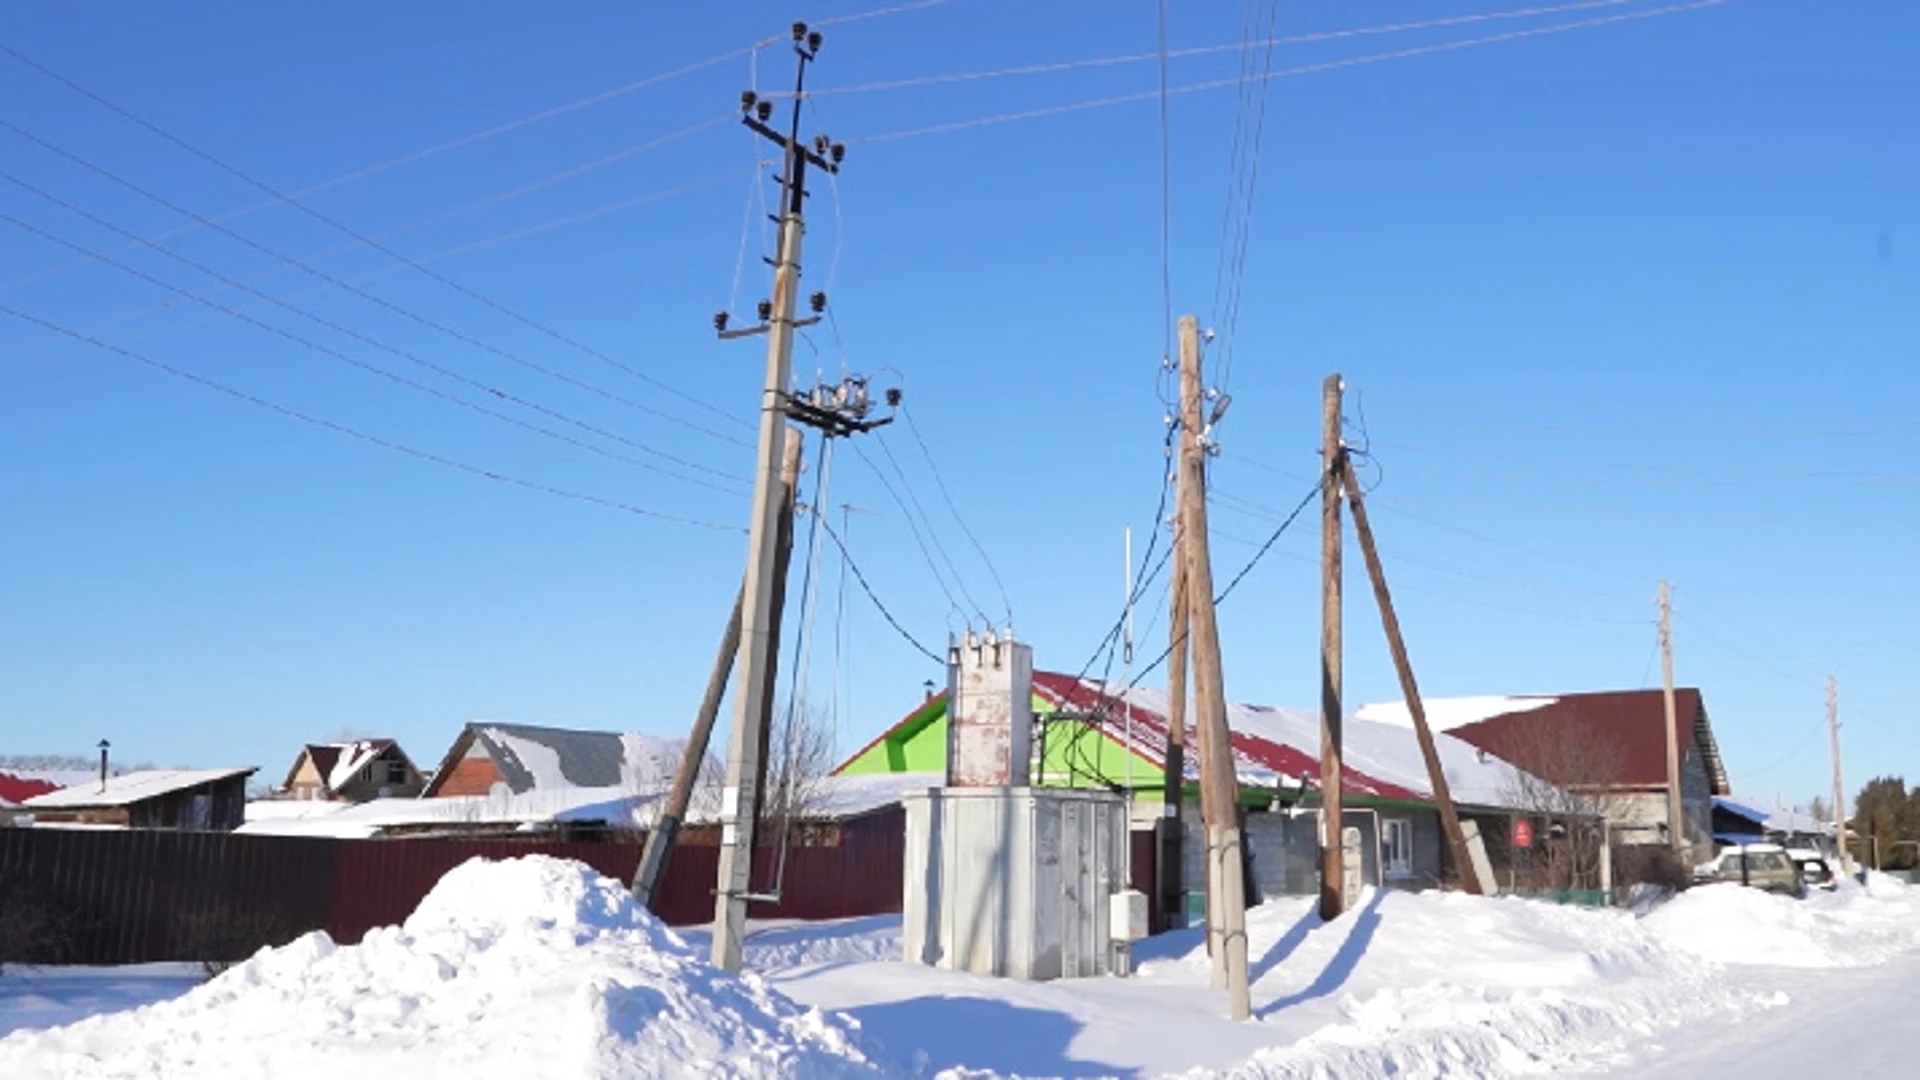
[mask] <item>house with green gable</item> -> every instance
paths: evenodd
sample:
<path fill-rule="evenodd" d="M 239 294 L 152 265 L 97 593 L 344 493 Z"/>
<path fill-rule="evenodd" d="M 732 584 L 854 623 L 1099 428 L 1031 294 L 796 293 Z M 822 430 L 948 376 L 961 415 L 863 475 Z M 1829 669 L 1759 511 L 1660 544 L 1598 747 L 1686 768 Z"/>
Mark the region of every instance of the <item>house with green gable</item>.
<path fill-rule="evenodd" d="M 1036 719 L 1034 739 L 1035 779 L 1041 785 L 1133 790 L 1136 828 L 1160 816 L 1169 721 L 1164 691 L 1116 686 L 1053 672 L 1033 671 L 1031 700 Z M 1241 805 L 1247 810 L 1247 839 L 1262 892 L 1308 892 L 1318 887 L 1319 718 L 1310 712 L 1257 705 L 1229 705 L 1228 720 Z M 1348 718 L 1343 727 L 1343 800 L 1350 824 L 1361 830 L 1366 880 L 1379 884 L 1429 888 L 1446 880 L 1448 862 L 1423 757 L 1413 732 L 1407 726 Z M 948 743 L 947 694 L 930 696 L 838 766 L 836 775 L 914 774 L 937 786 L 946 775 Z M 1513 766 L 1445 734 L 1435 737 L 1452 796 L 1464 816 L 1482 818 L 1482 835 L 1503 834 L 1512 812 Z M 1197 733 L 1188 719 L 1185 744 L 1183 813 L 1191 831 L 1197 820 Z M 1188 881 L 1199 880 L 1197 837 L 1184 845 L 1190 863 Z"/>

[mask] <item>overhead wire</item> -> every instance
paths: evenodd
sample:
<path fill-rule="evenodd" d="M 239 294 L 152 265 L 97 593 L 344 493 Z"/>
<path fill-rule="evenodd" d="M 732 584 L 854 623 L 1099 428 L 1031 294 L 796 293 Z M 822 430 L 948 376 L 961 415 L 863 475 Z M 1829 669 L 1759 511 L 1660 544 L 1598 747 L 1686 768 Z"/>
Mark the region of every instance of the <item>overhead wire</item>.
<path fill-rule="evenodd" d="M 733 118 L 728 114 L 606 157 L 588 165 L 571 168 L 509 191 L 498 193 L 458 207 L 384 229 L 371 235 L 385 240 L 499 205 L 624 157 L 657 148 L 710 127 L 719 121 Z M 698 190 L 735 174 L 731 170 L 666 189 L 616 201 L 436 253 L 415 257 L 420 262 L 431 263 L 455 254 L 463 254 Z M 364 245 L 355 239 L 242 277 L 253 284 L 278 276 L 298 264 L 312 265 L 358 250 Z M 129 309 L 91 323 L 96 331 L 163 308 L 164 304 Z M 142 238 L 113 252 L 121 255 L 182 234 L 177 230 Z M 346 281 L 359 281 L 407 268 L 404 263 L 388 262 L 379 267 L 347 276 Z M 216 215 L 209 220 L 222 223 L 232 217 Z M 15 347 L 0 347 L 0 354 L 14 351 Z M 203 228 L 196 220 L 191 228 Z"/>
<path fill-rule="evenodd" d="M 935 561 L 931 551 L 921 534 L 919 526 L 905 500 L 900 495 L 889 478 L 861 448 L 857 441 L 852 444 L 857 456 L 879 480 L 905 518 L 916 545 L 936 583 L 949 605 L 949 614 L 960 613 L 963 622 L 968 618 Z"/>
<path fill-rule="evenodd" d="M 1110 682 L 1103 682 L 1097 693 L 1097 703 L 1092 718 L 1086 718 L 1074 737 L 1081 737 L 1086 730 L 1102 726 L 1111 719 L 1111 709 L 1117 699 L 1122 699 L 1170 657 L 1175 649 L 1185 647 L 1188 634 L 1184 629 L 1176 640 L 1170 641 L 1164 650 L 1130 679 L 1117 696 L 1110 691 Z M 1269 536 L 1256 552 L 1215 596 L 1213 601 L 1216 606 L 1223 603 L 1265 557 L 1282 536 L 1297 520 L 1311 502 L 1320 496 L 1323 486 L 1317 481 L 1305 494 L 1292 512 Z M 1085 671 L 1075 679 L 1076 684 L 1084 683 Z"/>
<path fill-rule="evenodd" d="M 856 582 L 888 624 L 897 634 L 917 651 L 935 664 L 944 666 L 947 662 L 944 658 L 924 645 L 908 631 L 878 597 L 845 544 L 829 523 L 822 520 L 822 529 L 841 553 Z"/>
<path fill-rule="evenodd" d="M 1215 383 L 1223 392 L 1230 383 L 1237 342 L 1237 327 L 1256 198 L 1274 49 L 1270 32 L 1278 17 L 1278 0 L 1269 0 L 1268 43 L 1259 62 L 1259 78 L 1247 86 L 1252 111 L 1243 162 L 1245 175 L 1237 201 L 1234 236 L 1230 253 L 1224 331 L 1221 337 L 1221 361 Z"/>
<path fill-rule="evenodd" d="M 782 891 L 797 794 L 799 759 L 810 695 L 809 681 L 819 562 L 822 549 L 819 538 L 832 461 L 833 440 L 822 431 L 819 440 L 819 467 L 815 475 L 814 499 L 806 506 L 812 520 L 804 556 L 799 627 L 793 650 L 782 745 L 778 748 L 783 756 L 775 805 L 780 808 L 781 824 L 772 892 L 777 897 Z"/>
<path fill-rule="evenodd" d="M 1170 363 L 1174 347 L 1174 327 L 1171 252 L 1171 133 L 1168 61 L 1168 35 L 1167 0 L 1156 0 L 1159 97 L 1160 199 L 1160 228 L 1163 316 L 1163 348 L 1161 370 L 1165 371 Z"/>
<path fill-rule="evenodd" d="M 413 390 L 550 438 L 684 482 L 735 495 L 743 479 L 664 451 L 473 378 L 407 350 L 384 343 L 340 323 L 245 286 L 198 261 L 161 246 L 155 250 L 199 272 L 242 289 L 325 328 L 402 359 L 499 400 L 521 406 L 568 425 L 679 466 L 735 483 L 736 487 L 728 488 L 537 425 L 409 378 L 260 319 L 1 211 L 0 221 L 108 266 L 136 279 L 195 302 L 224 315 Z M 0 170 L 0 179 L 18 185 L 118 235 L 137 235 Z"/>
<path fill-rule="evenodd" d="M 928 540 L 951 576 L 953 582 L 972 613 L 967 618 L 970 626 L 973 616 L 978 616 L 983 624 L 991 626 L 991 620 L 973 597 L 956 565 L 940 540 L 939 533 L 924 510 L 911 483 L 891 449 L 885 434 L 881 431 L 875 441 L 894 471 L 906 496 L 907 504 L 902 506 L 904 512 L 918 515 Z"/>
<path fill-rule="evenodd" d="M 663 512 L 614 499 L 530 480 L 489 468 L 475 465 L 360 430 L 236 388 L 204 376 L 0 303 L 0 313 L 133 361 L 163 373 L 294 420 L 340 434 L 377 447 L 510 486 L 658 520 L 733 533 L 745 532 L 740 527 Z"/>
<path fill-rule="evenodd" d="M 1647 0 L 1581 0 L 1574 2 L 1487 13 L 1443 17 L 1374 26 L 1326 31 L 1259 40 L 1167 50 L 1167 59 L 1183 59 L 1246 49 L 1251 46 L 1306 44 L 1366 36 L 1390 34 L 1448 27 L 1495 20 L 1535 17 L 1601 8 L 1620 7 Z M 1030 75 L 1049 74 L 1090 68 L 1116 66 L 1160 60 L 1161 52 L 1152 52 L 1029 64 L 989 70 L 897 78 L 848 86 L 809 88 L 805 94 L 809 98 L 858 94 Z M 790 96 L 790 92 L 773 91 L 768 96 Z"/>
<path fill-rule="evenodd" d="M 929 448 L 920 431 L 910 409 L 903 405 L 900 412 L 934 479 L 937 487 L 950 513 L 966 538 L 984 563 L 999 595 L 1007 624 L 1013 622 L 1013 613 L 1006 587 L 989 552 L 980 542 L 956 503 Z"/>
<path fill-rule="evenodd" d="M 388 258 L 403 262 L 420 274 L 461 295 L 698 408 L 745 427 L 752 427 L 747 421 L 643 371 L 445 275 L 257 178 L 257 177 L 70 78 L 0 42 L 0 49 L 36 72 L 222 172 L 257 189 L 314 220 L 358 240 Z"/>
<path fill-rule="evenodd" d="M 750 446 L 744 440 L 713 430 L 480 339 L 436 319 L 421 314 L 302 261 L 293 258 L 203 216 L 196 211 L 0 118 L 1 127 L 70 162 L 82 167 L 177 214 L 202 222 L 216 233 L 375 306 L 529 370 L 633 410 L 741 447 Z M 11 175 L 0 172 L 1 178 L 163 255 L 184 261 L 171 247 L 146 240 L 130 230 L 115 226 L 36 186 Z M 285 306 L 284 302 L 224 274 L 193 264 L 202 272 L 219 279 L 229 288 L 238 289 L 269 303 Z"/>
<path fill-rule="evenodd" d="M 434 262 L 452 258 L 573 225 L 712 186 L 738 174 L 727 172 L 669 188 L 614 202 L 419 256 L 417 261 Z M 89 329 L 97 332 L 131 317 L 173 308 L 174 300 L 168 299 L 95 322 Z M 176 321 L 141 333 L 119 337 L 122 344 L 197 325 L 198 319 L 182 322 Z M 406 269 L 402 264 L 389 264 L 346 276 L 343 280 L 358 283 Z M 278 299 L 292 300 L 328 291 L 333 287 L 323 283 L 282 293 Z M 263 273 L 241 277 L 243 282 L 256 282 L 280 272 L 284 266 Z M 236 310 L 249 312 L 273 305 L 265 302 L 235 305 Z M 210 295 L 231 291 L 227 286 L 210 291 Z M 309 256 L 306 261 L 314 261 L 324 256 Z M 10 349 L 0 347 L 1 356 Z"/>
<path fill-rule="evenodd" d="M 1590 28 L 1723 6 L 1737 0 L 1693 0 L 1689 2 L 1573 22 L 1302 65 L 1272 72 L 1271 78 L 1298 77 L 1322 72 Z M 1160 95 L 1158 89 L 1116 95 L 921 126 L 846 139 L 848 145 L 879 143 L 1018 121 L 1055 116 L 1154 99 Z M 1238 85 L 1243 81 L 1237 77 L 1202 81 L 1172 88 L 1167 93 L 1175 95 L 1202 92 Z"/>
<path fill-rule="evenodd" d="M 645 89 L 738 59 L 782 39 L 776 35 L 705 57 L 662 72 L 564 102 L 521 117 L 449 139 L 326 179 L 216 216 L 214 220 L 227 221 L 379 175 L 401 167 L 482 142 L 577 111 L 624 97 Z M 815 21 L 814 27 L 828 27 L 942 6 L 951 0 L 918 0 Z M 82 93 L 77 84 L 4 42 L 0 42 L 0 52 L 29 68 Z M 152 236 L 156 243 L 198 231 L 199 225 L 191 224 Z M 6 283 L 8 287 L 24 283 L 31 278 Z"/>

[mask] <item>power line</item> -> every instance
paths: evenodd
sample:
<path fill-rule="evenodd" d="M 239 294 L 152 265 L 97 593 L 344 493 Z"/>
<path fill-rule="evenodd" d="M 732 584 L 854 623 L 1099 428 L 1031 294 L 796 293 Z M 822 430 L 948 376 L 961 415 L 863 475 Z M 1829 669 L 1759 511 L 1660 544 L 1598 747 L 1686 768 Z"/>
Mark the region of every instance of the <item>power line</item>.
<path fill-rule="evenodd" d="M 369 178 L 394 169 L 475 144 L 576 111 L 620 98 L 650 87 L 757 53 L 758 49 L 779 40 L 777 36 L 767 38 L 605 90 L 593 93 L 507 122 L 450 139 L 283 194 L 216 216 L 215 220 L 228 221 L 333 188 Z M 813 23 L 818 28 L 915 11 L 943 5 L 951 0 L 920 0 L 827 19 Z M 72 82 L 1 41 L 0 50 L 25 66 L 81 92 Z M 201 226 L 192 224 L 152 236 L 155 243 L 197 231 Z M 703 128 L 730 118 L 732 114 L 697 126 Z M 7 283 L 9 287 L 38 279 L 31 277 Z"/>
<path fill-rule="evenodd" d="M 884 471 L 878 467 L 856 442 L 853 447 L 861 460 L 878 479 L 905 518 L 916 545 L 942 593 L 948 601 L 950 613 L 960 613 L 963 622 L 970 618 L 954 594 L 934 557 L 934 548 L 929 546 L 914 511 Z"/>
<path fill-rule="evenodd" d="M 710 404 L 446 276 L 281 191 L 219 157 L 195 145 L 58 72 L 35 61 L 1 42 L 0 49 L 17 61 L 153 135 L 321 223 L 355 239 L 387 257 L 404 263 L 424 276 L 526 326 L 582 352 L 701 409 L 745 427 L 752 426 L 744 420 Z"/>
<path fill-rule="evenodd" d="M 1236 334 L 1248 247 L 1251 239 L 1253 218 L 1274 50 L 1271 33 L 1278 16 L 1278 0 L 1271 0 L 1268 10 L 1268 43 L 1259 64 L 1259 80 L 1246 86 L 1253 111 L 1245 154 L 1245 178 L 1242 184 L 1231 252 L 1223 251 L 1222 256 L 1228 260 L 1228 288 L 1220 370 L 1216 383 L 1223 388 L 1230 382 L 1233 360 L 1236 350 Z"/>
<path fill-rule="evenodd" d="M 817 515 L 823 530 L 840 551 L 847 567 L 852 573 L 856 581 L 885 620 L 905 641 L 935 664 L 945 665 L 946 660 L 920 642 L 899 622 L 878 597 L 839 536 L 824 519 L 824 515 Z"/>
<path fill-rule="evenodd" d="M 1273 72 L 1271 78 L 1292 77 L 1503 42 L 1721 6 L 1737 0 L 1692 0 L 1692 2 L 1549 26 L 1402 49 L 1294 67 Z M 1158 98 L 1159 91 L 1151 90 L 930 125 L 847 139 L 849 145 L 892 141 L 1016 121 L 1048 117 Z M 1169 94 L 1184 94 L 1238 86 L 1243 80 L 1237 77 L 1199 82 L 1171 88 Z"/>
<path fill-rule="evenodd" d="M 1191 47 L 1167 51 L 1168 59 L 1183 59 L 1276 44 L 1308 44 L 1363 36 L 1382 35 L 1497 20 L 1533 17 L 1641 3 L 1645 0 L 1583 0 L 1576 2 L 1480 14 L 1454 16 L 1376 26 L 1309 33 L 1250 42 L 1244 40 L 1226 44 Z M 1057 73 L 1081 69 L 1116 66 L 1159 60 L 1159 51 L 1023 65 L 991 70 L 899 78 L 843 87 L 827 87 L 807 90 L 809 98 L 866 93 L 1020 76 Z"/>
<path fill-rule="evenodd" d="M 1304 495 L 1293 511 L 1274 531 L 1255 554 L 1214 598 L 1216 606 L 1224 602 L 1294 523 L 1309 504 L 1321 494 L 1321 484 L 1317 482 Z M 1103 678 L 1096 707 L 1092 715 L 1082 718 L 1082 725 L 1073 735 L 1066 752 L 1070 755 L 1075 751 L 1079 740 L 1090 730 L 1109 722 L 1116 695 L 1106 688 L 1112 684 Z M 1168 659 L 1175 648 L 1184 647 L 1188 634 L 1184 627 L 1179 639 L 1168 644 L 1157 657 L 1138 672 L 1121 690 L 1119 696 L 1123 697 Z M 1111 780 L 1101 775 L 1096 766 L 1092 777 L 1111 786 Z M 1076 683 L 1084 683 L 1086 673 L 1093 666 L 1091 661 L 1076 679 Z"/>
<path fill-rule="evenodd" d="M 420 256 L 418 261 L 435 262 L 536 235 L 708 187 L 737 174 L 730 172 L 711 176 L 682 185 L 615 202 Z M 173 307 L 173 300 L 162 301 L 97 321 L 91 328 L 96 332 L 130 318 Z M 402 264 L 390 264 L 347 276 L 345 280 L 357 283 L 405 269 Z M 294 299 L 327 291 L 330 286 L 323 284 L 284 293 L 282 299 Z M 143 339 L 163 331 L 152 330 L 145 333 L 122 338 L 122 342 Z M 278 273 L 281 267 L 241 281 L 258 281 Z M 239 311 L 254 311 L 269 304 L 260 304 L 236 306 Z M 328 256 L 328 252 L 308 258 L 311 262 Z M 178 326 L 194 326 L 200 320 L 190 320 Z M 11 350 L 0 348 L 0 355 Z M 223 286 L 215 293 L 229 290 Z"/>
<path fill-rule="evenodd" d="M 957 506 L 928 447 L 919 430 L 910 410 L 903 405 L 900 411 L 907 423 L 908 428 L 928 465 L 937 487 L 947 507 L 965 536 L 984 562 L 1001 599 L 1007 622 L 1012 623 L 1013 615 L 1009 597 L 1003 581 L 991 556 L 978 539 Z"/>
<path fill-rule="evenodd" d="M 386 240 L 515 199 L 547 186 L 573 178 L 623 158 L 660 147 L 734 117 L 728 114 L 616 153 L 583 166 L 574 167 L 511 190 L 389 228 L 372 235 Z M 416 257 L 419 262 L 434 262 L 449 256 L 494 245 L 700 189 L 736 175 L 731 171 L 670 188 L 607 204 L 585 212 L 579 212 L 433 254 Z M 257 283 L 276 276 L 295 265 L 313 265 L 360 249 L 363 245 L 356 239 L 242 278 Z M 94 321 L 91 328 L 99 330 L 164 307 L 165 303 L 131 309 Z M 164 241 L 187 231 L 178 229 L 146 237 L 115 252 L 121 254 Z M 348 281 L 359 281 L 406 268 L 402 263 L 392 263 L 344 278 Z M 9 288 L 47 275 L 32 275 L 1 286 Z M 223 223 L 236 215 L 215 215 L 210 221 Z M 196 222 L 187 228 L 195 231 L 203 227 Z M 1 354 L 12 350 L 0 347 Z"/>
<path fill-rule="evenodd" d="M 289 418 L 401 454 L 454 469 L 500 483 L 659 520 L 734 533 L 744 531 L 737 526 L 679 516 L 599 496 L 528 480 L 481 466 L 477 466 L 359 430 L 229 386 L 212 379 L 107 342 L 0 303 L 0 313 L 134 361 L 148 367 Z"/>
<path fill-rule="evenodd" d="M 0 127 L 178 214 L 199 221 L 217 233 L 376 306 L 530 370 L 640 412 L 691 428 L 736 445 L 747 446 L 744 441 L 686 422 L 676 416 L 496 346 L 353 285 L 347 281 L 284 254 L 202 216 L 190 209 L 23 129 L 1 118 Z M 0 171 L 1 178 L 135 242 L 191 266 L 231 287 L 301 314 L 315 317 L 244 283 L 187 259 L 168 247 L 147 240 L 19 178 Z M 660 455 L 689 468 L 709 472 L 715 471 L 665 454 Z M 605 432 L 600 433 L 637 446 L 642 445 Z"/>
<path fill-rule="evenodd" d="M 1159 93 L 1159 118 L 1161 181 L 1161 260 L 1163 303 L 1163 366 L 1170 361 L 1173 352 L 1174 322 L 1172 299 L 1171 242 L 1171 167 L 1167 0 L 1157 0 L 1157 41 Z"/>
<path fill-rule="evenodd" d="M 82 255 L 88 256 L 146 283 L 194 301 L 220 313 L 367 372 L 444 401 L 450 402 L 543 436 L 691 484 L 735 495 L 738 491 L 678 473 L 645 460 L 624 455 L 467 400 L 360 359 L 166 281 L 1 211 L 0 221 Z M 323 317 L 267 296 L 248 286 L 242 286 L 206 266 L 166 248 L 155 249 L 200 272 L 244 289 L 315 323 L 497 398 L 535 411 L 585 431 L 628 445 L 645 453 L 730 481 L 736 478 L 657 449 L 486 384 L 403 349 L 395 348 Z M 128 237 L 134 234 L 0 171 L 0 179 L 17 184 L 107 229 Z"/>

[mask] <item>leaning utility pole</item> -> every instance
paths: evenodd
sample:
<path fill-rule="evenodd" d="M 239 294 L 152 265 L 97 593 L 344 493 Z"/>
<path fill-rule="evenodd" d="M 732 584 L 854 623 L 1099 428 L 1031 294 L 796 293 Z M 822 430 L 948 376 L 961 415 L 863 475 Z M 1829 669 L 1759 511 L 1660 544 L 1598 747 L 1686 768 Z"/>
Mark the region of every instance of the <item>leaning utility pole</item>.
<path fill-rule="evenodd" d="M 740 643 L 744 586 L 737 592 L 696 718 L 664 805 L 649 832 L 631 885 L 638 905 L 649 908 L 669 865 L 673 848 L 706 757 L 712 731 Z M 775 574 L 783 582 L 791 551 L 794 502 L 797 489 L 801 442 L 798 431 L 788 430 L 781 468 L 781 519 Z"/>
<path fill-rule="evenodd" d="M 1162 837 L 1156 860 L 1156 873 L 1167 930 L 1183 925 L 1186 895 L 1184 876 L 1184 789 L 1186 733 L 1188 626 L 1187 579 L 1180 507 L 1184 505 L 1178 494 L 1184 457 L 1179 458 L 1180 464 L 1168 464 L 1174 469 L 1175 509 L 1170 530 L 1171 580 L 1169 594 L 1168 724 L 1164 766 Z"/>
<path fill-rule="evenodd" d="M 1489 895 L 1495 883 L 1481 880 L 1474 852 L 1470 849 L 1439 756 L 1409 660 L 1365 507 L 1364 498 L 1350 459 L 1343 454 L 1340 464 L 1342 478 L 1358 539 L 1380 611 L 1383 628 L 1429 776 L 1429 780 L 1449 846 L 1459 870 L 1463 889 L 1470 894 Z"/>
<path fill-rule="evenodd" d="M 1842 772 L 1842 762 L 1837 701 L 1837 680 L 1829 674 L 1826 685 L 1827 716 L 1830 736 L 1830 747 L 1836 839 L 1843 874 L 1849 878 L 1853 876 L 1852 860 L 1847 837 L 1847 820 Z"/>
<path fill-rule="evenodd" d="M 793 542 L 802 438 L 798 430 L 787 428 L 781 470 L 782 493 L 775 542 L 775 556 L 772 570 L 771 605 L 767 614 L 768 638 L 768 655 L 777 658 L 780 651 L 788 577 Z M 758 765 L 754 776 L 751 805 L 756 811 L 756 829 L 765 821 L 778 659 L 765 666 L 757 755 Z"/>
<path fill-rule="evenodd" d="M 1658 596 L 1659 622 L 1659 645 L 1662 656 L 1666 739 L 1667 814 L 1670 842 L 1675 853 L 1684 853 L 1687 846 L 1685 823 L 1683 818 L 1678 723 L 1674 683 L 1670 623 L 1671 608 L 1669 583 L 1663 580 L 1659 583 Z"/>
<path fill-rule="evenodd" d="M 1188 617 L 1191 629 L 1196 722 L 1203 735 L 1202 788 L 1212 794 L 1213 804 L 1207 824 L 1207 853 L 1218 921 L 1218 948 L 1213 957 L 1217 970 L 1223 971 L 1231 1018 L 1242 1021 L 1250 1017 L 1242 837 L 1237 814 L 1237 780 L 1233 767 L 1211 573 L 1204 488 L 1205 429 L 1201 420 L 1201 381 L 1198 325 L 1194 316 L 1184 316 L 1179 320 L 1182 468 L 1181 474 L 1183 557 L 1187 570 Z"/>
<path fill-rule="evenodd" d="M 821 137 L 811 150 L 800 141 L 800 123 L 806 71 L 821 43 L 821 35 L 796 22 L 792 29 L 797 71 L 788 129 L 784 134 L 768 126 L 773 106 L 750 91 L 742 95 L 743 123 L 782 148 L 781 196 L 772 296 L 760 304 L 761 326 L 728 332 L 724 314 L 714 319 L 723 337 L 765 332 L 768 342 L 742 608 L 742 628 L 726 778 L 721 807 L 721 836 L 711 957 L 714 966 L 737 971 L 741 963 L 754 845 L 754 783 L 759 771 L 761 732 L 770 680 L 774 572 L 780 504 L 779 472 L 789 409 L 788 391 L 799 284 L 806 171 L 809 164 L 833 173 L 845 150 Z M 815 308 L 824 308 L 825 297 L 816 293 Z"/>
<path fill-rule="evenodd" d="M 1321 672 L 1321 878 L 1319 910 L 1323 922 L 1337 918 L 1344 910 L 1344 837 L 1342 803 L 1343 777 L 1342 762 L 1342 541 L 1340 465 L 1344 459 L 1342 424 L 1342 381 L 1339 373 L 1328 375 L 1323 384 L 1322 573 Z"/>

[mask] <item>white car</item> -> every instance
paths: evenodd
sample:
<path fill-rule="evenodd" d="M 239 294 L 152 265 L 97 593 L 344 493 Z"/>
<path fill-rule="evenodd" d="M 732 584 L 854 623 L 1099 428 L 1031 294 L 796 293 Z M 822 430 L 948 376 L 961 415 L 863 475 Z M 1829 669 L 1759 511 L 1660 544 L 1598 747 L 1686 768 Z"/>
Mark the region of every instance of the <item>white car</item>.
<path fill-rule="evenodd" d="M 1796 897 L 1804 895 L 1805 886 L 1799 861 L 1791 856 L 1785 848 L 1770 842 L 1727 846 L 1713 861 L 1694 867 L 1693 878 L 1696 884 L 1720 882 L 1738 884 Z"/>
<path fill-rule="evenodd" d="M 1798 864 L 1805 886 L 1810 889 L 1820 889 L 1832 892 L 1837 889 L 1837 877 L 1823 854 L 1813 849 L 1796 848 L 1787 850 L 1787 855 Z"/>

